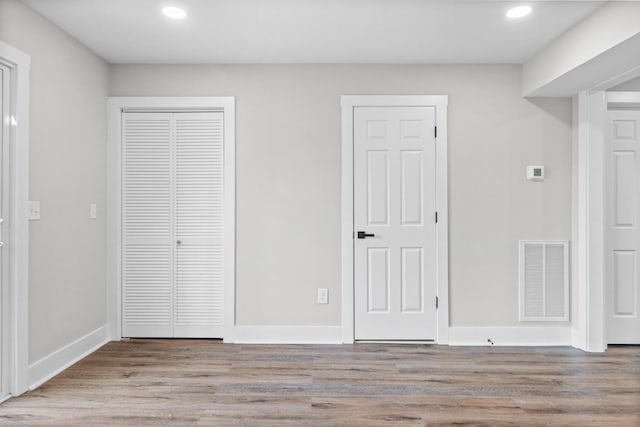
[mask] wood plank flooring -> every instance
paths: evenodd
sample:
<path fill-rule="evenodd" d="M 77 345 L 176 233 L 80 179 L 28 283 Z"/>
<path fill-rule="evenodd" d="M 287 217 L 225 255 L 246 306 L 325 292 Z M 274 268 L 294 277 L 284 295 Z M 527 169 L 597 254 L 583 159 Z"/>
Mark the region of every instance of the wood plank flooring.
<path fill-rule="evenodd" d="M 85 426 L 116 425 L 221 425 L 424 426 L 458 425 L 511 426 L 640 426 L 640 346 L 613 346 L 605 354 L 590 354 L 570 348 L 451 347 L 441 346 L 388 344 L 326 345 L 235 345 L 206 340 L 132 340 L 110 343 L 37 389 L 0 405 L 0 425 L 80 425 Z"/>

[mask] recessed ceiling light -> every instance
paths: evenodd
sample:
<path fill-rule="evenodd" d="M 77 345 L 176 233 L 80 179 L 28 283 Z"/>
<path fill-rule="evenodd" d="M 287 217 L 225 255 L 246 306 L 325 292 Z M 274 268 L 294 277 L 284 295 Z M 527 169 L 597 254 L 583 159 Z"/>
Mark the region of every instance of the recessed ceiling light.
<path fill-rule="evenodd" d="M 186 16 L 186 12 L 182 9 L 177 7 L 173 7 L 169 6 L 162 9 L 163 14 L 170 18 L 175 19 L 184 19 Z"/>
<path fill-rule="evenodd" d="M 529 14 L 532 10 L 533 9 L 529 6 L 517 6 L 507 11 L 506 16 L 510 18 L 520 18 L 525 16 Z"/>

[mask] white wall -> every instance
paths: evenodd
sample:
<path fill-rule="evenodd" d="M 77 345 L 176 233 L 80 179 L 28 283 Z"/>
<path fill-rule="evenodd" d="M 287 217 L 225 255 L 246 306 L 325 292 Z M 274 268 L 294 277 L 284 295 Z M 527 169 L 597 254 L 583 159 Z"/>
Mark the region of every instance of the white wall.
<path fill-rule="evenodd" d="M 30 108 L 30 200 L 41 200 L 42 220 L 30 222 L 29 291 L 29 363 L 36 362 L 106 323 L 105 293 L 105 222 L 103 214 L 105 205 L 106 102 L 108 81 L 108 64 L 71 37 L 17 0 L 0 0 L 0 39 L 31 55 Z M 89 220 L 89 203 L 98 203 L 99 219 Z"/>
<path fill-rule="evenodd" d="M 612 91 L 640 91 L 640 77 L 627 81 L 610 89 L 607 90 Z"/>
<path fill-rule="evenodd" d="M 610 78 L 621 75 L 640 66 L 640 57 L 637 53 L 640 48 L 640 4 L 632 1 L 610 1 L 595 12 L 568 30 L 527 61 L 523 67 L 523 82 L 522 93 L 526 96 L 571 96 L 582 90 L 591 88 Z"/>
<path fill-rule="evenodd" d="M 236 96 L 237 192 L 237 316 L 240 325 L 340 325 L 339 279 L 340 267 L 340 94 L 449 94 L 450 240 L 451 320 L 452 326 L 518 326 L 517 313 L 518 275 L 518 239 L 571 239 L 571 102 L 567 99 L 524 100 L 521 96 L 521 67 L 513 65 L 478 66 L 278 65 L 206 66 L 116 65 L 111 67 L 110 96 Z M 549 177 L 542 184 L 525 181 L 525 167 L 529 164 L 544 164 Z M 330 288 L 330 305 L 315 304 L 317 286 Z"/>

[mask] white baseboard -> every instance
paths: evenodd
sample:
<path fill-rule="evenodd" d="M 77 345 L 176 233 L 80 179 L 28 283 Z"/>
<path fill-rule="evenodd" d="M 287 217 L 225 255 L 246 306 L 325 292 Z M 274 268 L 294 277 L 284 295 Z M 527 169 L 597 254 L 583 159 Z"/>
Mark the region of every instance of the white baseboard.
<path fill-rule="evenodd" d="M 342 330 L 341 326 L 235 326 L 230 334 L 225 329 L 225 338 L 223 342 L 253 344 L 342 344 Z"/>
<path fill-rule="evenodd" d="M 449 346 L 488 346 L 492 345 L 501 346 L 572 346 L 572 330 L 570 326 L 561 327 L 450 327 L 449 332 Z M 224 342 L 245 344 L 342 344 L 342 328 L 338 326 L 235 326 L 231 334 L 225 332 Z M 487 340 L 491 339 L 493 345 Z"/>
<path fill-rule="evenodd" d="M 32 390 L 38 387 L 78 361 L 92 353 L 109 341 L 109 329 L 107 325 L 103 325 L 95 330 L 41 359 L 29 365 L 28 370 L 28 375 L 29 389 Z"/>
<path fill-rule="evenodd" d="M 493 345 L 498 346 L 572 346 L 572 328 L 569 326 L 531 327 L 451 327 L 449 330 L 449 346 L 489 346 Z"/>

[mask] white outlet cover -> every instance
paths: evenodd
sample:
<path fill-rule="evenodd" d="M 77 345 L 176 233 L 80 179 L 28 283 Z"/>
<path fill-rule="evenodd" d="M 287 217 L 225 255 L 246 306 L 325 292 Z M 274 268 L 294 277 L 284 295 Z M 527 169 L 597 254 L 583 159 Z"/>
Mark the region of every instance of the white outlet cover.
<path fill-rule="evenodd" d="M 535 181 L 543 181 L 545 177 L 545 173 L 544 166 L 527 166 L 527 172 L 526 176 L 528 180 Z"/>

